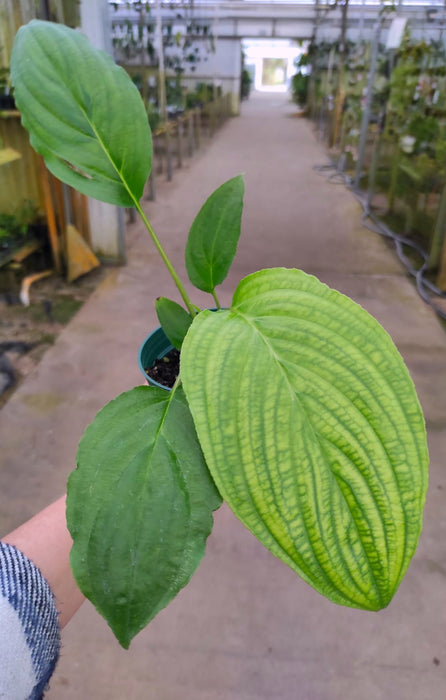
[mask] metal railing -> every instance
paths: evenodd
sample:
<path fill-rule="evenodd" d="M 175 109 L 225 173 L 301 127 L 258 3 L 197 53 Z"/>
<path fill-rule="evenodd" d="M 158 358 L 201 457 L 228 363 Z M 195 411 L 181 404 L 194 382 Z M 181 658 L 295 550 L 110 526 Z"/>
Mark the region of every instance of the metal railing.
<path fill-rule="evenodd" d="M 156 195 L 156 181 L 163 176 L 167 181 L 171 181 L 174 175 L 174 170 L 182 167 L 186 158 L 192 158 L 194 154 L 201 146 L 212 138 L 215 133 L 231 115 L 231 94 L 226 94 L 208 103 L 202 107 L 197 107 L 189 110 L 175 119 L 160 126 L 152 133 L 153 143 L 153 158 L 151 174 L 148 181 L 147 194 L 147 199 L 154 200 Z"/>

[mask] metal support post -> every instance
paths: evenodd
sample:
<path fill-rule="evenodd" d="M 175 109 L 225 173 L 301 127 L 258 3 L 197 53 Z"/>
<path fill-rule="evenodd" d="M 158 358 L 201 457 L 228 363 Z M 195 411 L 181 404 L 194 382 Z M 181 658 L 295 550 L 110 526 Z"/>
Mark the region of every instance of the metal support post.
<path fill-rule="evenodd" d="M 370 120 L 373 92 L 373 87 L 376 71 L 381 25 L 381 17 L 375 26 L 373 40 L 371 55 L 369 75 L 368 74 L 367 90 L 365 107 L 363 112 L 358 156 L 354 184 L 355 189 L 358 190 L 360 182 L 365 150 L 368 129 Z"/>
<path fill-rule="evenodd" d="M 443 247 L 444 249 L 446 238 L 445 239 L 446 223 L 446 185 L 443 189 L 440 200 L 436 223 L 435 225 L 431 248 L 428 261 L 428 269 L 435 269 L 439 266 Z"/>
<path fill-rule="evenodd" d="M 165 139 L 166 157 L 166 163 L 167 181 L 172 181 L 172 147 L 170 130 L 167 127 L 164 135 Z"/>
<path fill-rule="evenodd" d="M 182 168 L 182 164 L 183 160 L 182 156 L 183 152 L 182 140 L 183 132 L 183 122 L 182 118 L 179 118 L 176 125 L 177 145 L 177 164 L 178 168 Z"/>
<path fill-rule="evenodd" d="M 188 115 L 188 148 L 189 156 L 192 157 L 194 153 L 194 149 L 195 145 L 194 140 L 194 134 L 193 115 L 191 110 Z"/>

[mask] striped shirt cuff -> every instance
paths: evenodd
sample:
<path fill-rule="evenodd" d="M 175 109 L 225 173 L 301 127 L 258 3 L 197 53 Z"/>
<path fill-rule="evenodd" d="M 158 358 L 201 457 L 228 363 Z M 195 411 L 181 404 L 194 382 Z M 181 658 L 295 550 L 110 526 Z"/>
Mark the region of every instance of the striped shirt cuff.
<path fill-rule="evenodd" d="M 0 542 L 0 699 L 11 700 L 37 700 L 41 698 L 58 660 L 60 648 L 60 629 L 53 595 L 48 584 L 36 566 L 13 546 Z"/>

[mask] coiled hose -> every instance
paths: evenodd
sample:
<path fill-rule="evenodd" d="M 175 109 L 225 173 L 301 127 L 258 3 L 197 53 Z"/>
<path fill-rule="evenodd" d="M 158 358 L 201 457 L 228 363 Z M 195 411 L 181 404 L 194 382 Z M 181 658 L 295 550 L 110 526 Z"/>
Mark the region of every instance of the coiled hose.
<path fill-rule="evenodd" d="M 417 291 L 423 300 L 432 307 L 439 317 L 446 321 L 446 310 L 442 309 L 435 301 L 435 297 L 446 298 L 446 293 L 441 290 L 427 278 L 429 254 L 419 245 L 407 237 L 394 232 L 372 212 L 367 197 L 354 187 L 352 179 L 344 173 L 337 163 L 313 166 L 315 171 L 326 178 L 332 184 L 341 184 L 347 187 L 361 206 L 363 210 L 361 224 L 370 231 L 393 241 L 399 259 L 411 276 L 415 279 Z M 403 248 L 411 248 L 420 258 L 422 263 L 417 269 L 405 253 Z"/>

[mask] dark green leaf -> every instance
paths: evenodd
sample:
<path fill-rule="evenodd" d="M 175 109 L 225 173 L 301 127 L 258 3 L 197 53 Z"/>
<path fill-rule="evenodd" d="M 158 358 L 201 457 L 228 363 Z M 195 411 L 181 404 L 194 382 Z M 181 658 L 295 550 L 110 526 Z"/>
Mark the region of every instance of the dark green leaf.
<path fill-rule="evenodd" d="M 175 302 L 163 297 L 156 299 L 155 305 L 157 316 L 165 334 L 175 348 L 180 349 L 185 336 L 192 322 L 191 316 L 182 306 Z"/>
<path fill-rule="evenodd" d="M 152 148 L 150 131 L 143 103 L 136 88 L 125 71 L 114 64 L 110 56 L 93 48 L 84 35 L 63 25 L 47 22 L 33 21 L 17 32 L 11 59 L 11 77 L 15 90 L 15 99 L 22 116 L 22 123 L 29 132 L 32 145 L 44 158 L 48 168 L 60 179 L 83 193 L 106 202 L 127 207 L 134 204 L 132 195 L 139 201 L 150 170 Z"/>
<path fill-rule="evenodd" d="M 298 270 L 272 269 L 251 274 L 238 285 L 230 310 L 197 315 L 182 346 L 181 377 L 207 463 L 221 494 L 244 524 L 274 553 L 316 589 L 336 603 L 377 611 L 389 603 L 406 571 L 418 543 L 427 484 L 428 458 L 424 420 L 412 382 L 402 359 L 388 334 L 365 310 L 346 297 Z"/>
<path fill-rule="evenodd" d="M 225 279 L 235 255 L 240 234 L 243 205 L 244 183 L 242 176 L 238 176 L 223 184 L 208 198 L 195 219 L 190 230 L 186 248 L 186 266 L 189 279 L 197 288 L 210 293 Z"/>
<path fill-rule="evenodd" d="M 71 565 L 79 587 L 109 623 L 120 643 L 127 648 L 132 638 L 186 585 L 204 554 L 206 539 L 212 529 L 212 512 L 220 505 L 221 500 L 205 464 L 182 388 L 169 393 L 157 388 L 139 387 L 121 395 L 104 407 L 86 431 L 79 446 L 76 469 L 69 477 L 67 504 L 67 522 L 74 542 L 71 554 Z"/>

